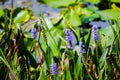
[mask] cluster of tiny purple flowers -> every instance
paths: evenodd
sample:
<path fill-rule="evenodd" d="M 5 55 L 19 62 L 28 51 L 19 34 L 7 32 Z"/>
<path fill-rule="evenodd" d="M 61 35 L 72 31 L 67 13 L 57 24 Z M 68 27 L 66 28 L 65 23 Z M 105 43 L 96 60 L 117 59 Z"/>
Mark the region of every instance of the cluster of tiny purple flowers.
<path fill-rule="evenodd" d="M 70 29 L 66 29 L 65 32 L 67 44 L 67 48 L 72 49 L 74 49 L 74 45 L 72 45 L 72 31 Z"/>
<path fill-rule="evenodd" d="M 83 43 L 84 42 L 79 42 L 79 52 L 82 53 L 86 53 L 85 46 Z"/>
<path fill-rule="evenodd" d="M 36 38 L 37 36 L 37 29 L 35 28 L 34 27 L 31 31 L 32 35 L 32 38 Z"/>
<path fill-rule="evenodd" d="M 98 33 L 97 26 L 95 25 L 93 25 L 92 30 L 92 37 L 95 43 L 99 42 L 98 41 Z"/>
<path fill-rule="evenodd" d="M 53 62 L 51 65 L 51 74 L 54 75 L 58 73 L 57 67 L 57 63 Z"/>
<path fill-rule="evenodd" d="M 68 42 L 67 48 L 74 49 L 75 46 L 72 44 L 72 39 L 73 41 L 72 36 L 72 31 L 70 29 L 66 29 L 65 32 L 66 38 L 67 44 Z M 79 42 L 79 52 L 82 53 L 86 53 L 85 46 L 83 43 L 84 42 Z"/>

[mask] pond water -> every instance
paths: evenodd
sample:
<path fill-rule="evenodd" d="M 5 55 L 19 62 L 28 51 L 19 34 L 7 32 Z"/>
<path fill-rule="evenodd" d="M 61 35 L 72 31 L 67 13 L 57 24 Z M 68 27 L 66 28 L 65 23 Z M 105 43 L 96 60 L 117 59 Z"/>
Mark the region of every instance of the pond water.
<path fill-rule="evenodd" d="M 23 8 L 26 7 L 33 11 L 33 15 L 36 16 L 40 16 L 40 11 L 43 13 L 44 17 L 51 19 L 51 18 L 58 17 L 60 12 L 60 9 L 56 8 L 52 8 L 49 6 L 45 4 L 41 3 L 40 3 L 36 0 L 13 0 L 13 7 L 15 8 L 19 7 Z M 97 26 L 102 28 L 103 29 L 108 26 L 109 26 L 109 22 L 107 21 L 93 21 L 88 24 L 90 25 L 97 25 Z M 11 2 L 11 0 L 0 0 L 0 7 L 4 9 L 5 8 L 10 8 Z M 119 21 L 119 25 L 120 27 L 120 23 Z M 88 5 L 91 6 L 93 5 Z"/>
<path fill-rule="evenodd" d="M 36 0 L 13 0 L 13 7 L 15 8 L 19 7 L 23 8 L 26 7 L 33 11 L 33 15 L 38 16 L 40 15 L 40 11 L 45 15 L 43 16 L 50 18 L 57 17 L 59 15 L 60 9 L 55 8 L 51 8 L 51 7 L 44 4 L 40 3 Z M 4 9 L 5 8 L 10 8 L 11 2 L 11 0 L 0 0 L 0 7 Z"/>

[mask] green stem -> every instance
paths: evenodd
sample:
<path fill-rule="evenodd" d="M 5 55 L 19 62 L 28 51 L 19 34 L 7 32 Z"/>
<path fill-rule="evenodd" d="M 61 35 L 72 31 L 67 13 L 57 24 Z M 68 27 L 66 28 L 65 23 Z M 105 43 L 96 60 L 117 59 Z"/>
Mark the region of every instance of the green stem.
<path fill-rule="evenodd" d="M 89 70 L 87 67 L 87 66 L 84 60 L 83 61 L 84 56 L 82 56 L 83 65 L 84 65 L 89 77 L 90 77 L 90 80 L 94 80 L 93 79 L 88 70 Z"/>
<path fill-rule="evenodd" d="M 12 16 L 13 12 L 13 0 L 11 0 L 11 7 L 10 18 L 9 29 L 10 29 L 13 21 L 12 17 L 14 16 Z"/>
<path fill-rule="evenodd" d="M 80 33 L 79 32 L 77 33 L 74 28 L 73 28 L 68 20 L 67 19 L 67 24 L 73 32 L 77 35 L 79 41 L 80 39 L 80 34 L 79 36 Z"/>
<path fill-rule="evenodd" d="M 43 20 L 43 24 L 44 24 L 47 31 L 48 31 L 49 35 L 52 40 L 51 42 L 52 42 L 54 47 L 56 50 L 54 52 L 56 51 L 58 53 L 56 54 L 60 56 L 59 52 L 60 53 L 59 47 L 58 49 L 57 44 L 49 29 L 43 15 L 42 14 L 41 12 L 40 14 Z"/>

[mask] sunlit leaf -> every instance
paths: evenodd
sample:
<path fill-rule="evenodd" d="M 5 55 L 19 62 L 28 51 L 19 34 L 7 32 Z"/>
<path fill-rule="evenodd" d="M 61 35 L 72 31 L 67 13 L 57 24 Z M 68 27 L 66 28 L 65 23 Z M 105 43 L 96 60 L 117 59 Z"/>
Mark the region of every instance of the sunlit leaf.
<path fill-rule="evenodd" d="M 99 0 L 84 0 L 84 1 L 92 3 L 99 3 L 101 1 Z"/>
<path fill-rule="evenodd" d="M 67 69 L 66 76 L 66 80 L 72 80 L 70 71 L 68 70 Z"/>
<path fill-rule="evenodd" d="M 41 70 L 40 79 L 41 80 L 47 80 L 46 73 L 47 68 L 45 63 L 44 62 Z"/>
<path fill-rule="evenodd" d="M 75 26 L 80 26 L 82 24 L 79 16 L 73 9 L 71 9 L 69 17 L 69 20 L 71 25 L 77 27 Z"/>
<path fill-rule="evenodd" d="M 120 3 L 120 0 L 111 0 L 111 2 L 113 2 Z"/>
<path fill-rule="evenodd" d="M 108 10 L 98 11 L 98 13 L 101 17 L 102 20 L 114 19 L 117 20 L 115 19 L 120 19 L 120 10 L 110 9 L 106 9 Z"/>
<path fill-rule="evenodd" d="M 46 3 L 51 6 L 53 7 L 57 7 L 68 6 L 70 4 L 74 3 L 76 1 L 74 0 L 44 0 L 45 2 Z"/>
<path fill-rule="evenodd" d="M 19 23 L 24 22 L 30 19 L 30 15 L 28 11 L 29 10 L 24 10 L 20 11 L 14 19 L 14 23 Z"/>
<path fill-rule="evenodd" d="M 4 12 L 0 7 L 0 18 L 4 13 Z"/>
<path fill-rule="evenodd" d="M 112 9 L 120 10 L 120 8 L 115 5 L 117 4 L 113 4 L 111 5 Z"/>

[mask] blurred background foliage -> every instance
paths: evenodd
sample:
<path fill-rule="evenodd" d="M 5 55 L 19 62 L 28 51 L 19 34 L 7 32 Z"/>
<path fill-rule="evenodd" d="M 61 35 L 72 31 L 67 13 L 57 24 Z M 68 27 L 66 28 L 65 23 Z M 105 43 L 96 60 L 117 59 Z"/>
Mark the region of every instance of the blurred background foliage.
<path fill-rule="evenodd" d="M 120 27 L 119 29 L 120 24 L 119 20 L 120 20 L 120 0 L 40 0 L 34 1 L 36 0 L 27 1 L 11 0 L 0 0 L 1 1 L 0 6 L 0 63 L 0 79 L 3 80 L 90 80 L 88 79 L 95 80 L 115 80 L 113 79 L 120 80 L 120 54 L 119 56 L 120 50 Z M 68 49 L 66 47 L 66 43 L 64 31 L 68 28 L 72 30 L 72 35 L 75 39 L 71 43 L 76 45 L 74 50 Z M 99 40 L 97 45 L 92 39 L 91 26 L 96 25 L 98 26 Z M 50 66 L 53 62 L 57 62 L 58 74 L 54 75 L 51 74 L 51 66 Z M 79 53 L 79 49 L 78 44 L 82 40 L 85 44 L 86 53 L 84 54 Z M 34 40 L 31 35 L 31 29 L 37 28 L 37 36 Z M 6 2 L 8 1 L 10 6 L 6 7 Z M 21 5 L 17 5 L 17 3 L 21 3 Z M 25 6 L 20 6 L 23 4 Z"/>

